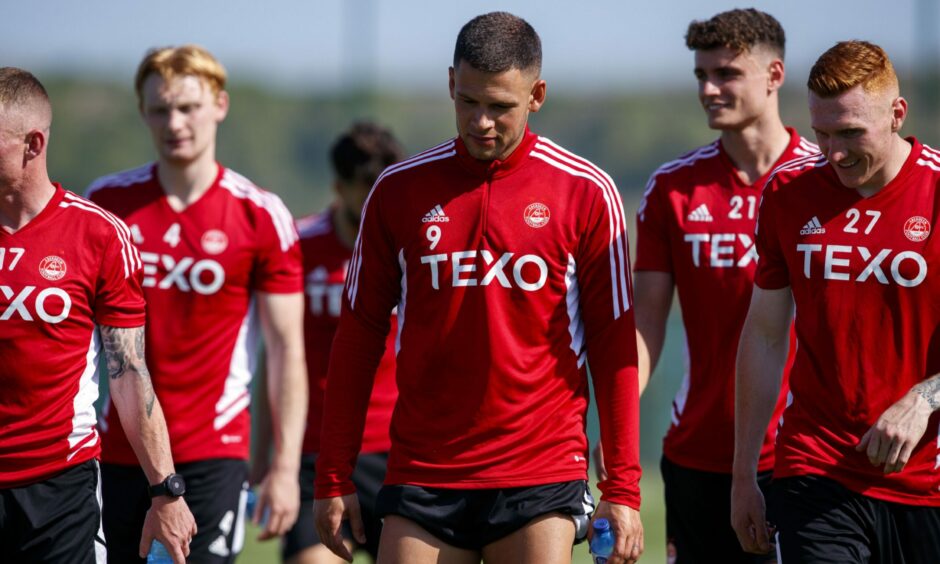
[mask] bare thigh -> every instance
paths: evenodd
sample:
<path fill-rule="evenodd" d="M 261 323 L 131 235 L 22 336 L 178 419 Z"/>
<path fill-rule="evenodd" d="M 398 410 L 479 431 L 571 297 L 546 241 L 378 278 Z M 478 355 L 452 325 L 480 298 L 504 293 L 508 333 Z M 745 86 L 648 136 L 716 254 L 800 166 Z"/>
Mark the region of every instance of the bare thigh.
<path fill-rule="evenodd" d="M 414 522 L 397 515 L 389 515 L 385 517 L 379 547 L 378 564 L 478 564 L 480 560 L 480 552 L 458 548 L 448 544 L 439 539 Z"/>
<path fill-rule="evenodd" d="M 283 564 L 344 564 L 345 560 L 334 554 L 323 544 L 317 544 L 308 547 L 285 560 Z M 351 542 L 347 541 L 344 543 L 350 551 L 353 552 L 353 546 Z"/>
<path fill-rule="evenodd" d="M 483 550 L 483 559 L 488 564 L 570 564 L 575 534 L 575 526 L 570 516 L 555 513 L 551 513 L 535 519 L 519 530 L 488 545 Z"/>

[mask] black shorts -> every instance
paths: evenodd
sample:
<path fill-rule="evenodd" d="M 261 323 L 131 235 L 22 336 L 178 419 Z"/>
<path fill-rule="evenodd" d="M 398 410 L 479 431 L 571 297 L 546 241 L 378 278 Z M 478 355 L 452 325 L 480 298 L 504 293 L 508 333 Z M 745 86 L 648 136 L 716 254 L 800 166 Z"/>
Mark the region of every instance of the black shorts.
<path fill-rule="evenodd" d="M 227 459 L 211 459 L 175 465 L 176 471 L 184 477 L 187 491 L 184 497 L 196 521 L 198 531 L 190 545 L 190 561 L 202 563 L 231 564 L 244 545 L 244 529 L 246 494 L 248 486 L 248 468 L 245 460 Z M 148 491 L 148 481 L 141 467 L 102 463 L 103 519 L 108 548 L 108 561 L 113 564 L 145 563 L 137 554 L 144 520 L 151 503 Z"/>
<path fill-rule="evenodd" d="M 368 552 L 374 560 L 377 558 L 382 522 L 375 513 L 376 498 L 385 478 L 388 457 L 387 453 L 360 454 L 352 476 L 352 481 L 356 487 L 366 536 L 366 543 L 358 547 Z M 313 508 L 316 453 L 302 456 L 300 476 L 301 505 L 296 524 L 284 537 L 281 551 L 284 561 L 309 547 L 320 544 L 314 521 Z M 344 521 L 342 533 L 345 539 L 353 540 L 348 522 Z"/>
<path fill-rule="evenodd" d="M 107 557 L 101 525 L 101 504 L 98 466 L 96 460 L 89 460 L 43 481 L 25 486 L 0 490 L 0 560 L 7 562 L 65 562 L 81 564 L 104 564 Z"/>
<path fill-rule="evenodd" d="M 775 562 L 776 556 L 773 552 L 766 555 L 755 555 L 744 552 L 730 523 L 730 509 L 731 475 L 691 469 L 675 464 L 663 456 L 661 460 L 661 471 L 664 483 L 666 514 L 667 553 L 675 564 L 690 564 L 720 562 L 725 563 L 754 564 Z M 758 473 L 758 483 L 767 500 L 771 472 Z"/>
<path fill-rule="evenodd" d="M 777 547 L 782 562 L 821 563 L 828 562 L 851 563 L 907 564 L 940 563 L 940 508 L 908 505 L 877 500 L 852 491 L 833 480 L 820 476 L 798 476 L 775 480 L 773 485 L 774 503 L 774 518 L 778 528 Z"/>
<path fill-rule="evenodd" d="M 454 547 L 478 551 L 520 529 L 533 520 L 543 515 L 557 513 L 572 516 L 576 526 L 576 543 L 584 540 L 590 515 L 594 508 L 594 502 L 586 481 L 575 481 L 526 487 L 470 490 L 425 487 L 410 485 L 386 485 L 379 492 L 376 510 L 379 516 L 398 515 L 414 522 L 439 539 Z"/>

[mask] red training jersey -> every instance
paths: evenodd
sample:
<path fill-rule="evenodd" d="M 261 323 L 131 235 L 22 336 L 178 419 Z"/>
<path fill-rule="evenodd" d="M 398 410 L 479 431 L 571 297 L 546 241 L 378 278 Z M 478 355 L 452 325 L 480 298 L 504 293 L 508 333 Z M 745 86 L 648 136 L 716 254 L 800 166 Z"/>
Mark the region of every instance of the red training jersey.
<path fill-rule="evenodd" d="M 30 485 L 98 456 L 100 449 L 93 404 L 98 396 L 100 337 L 97 325 L 124 328 L 142 327 L 145 322 L 145 306 L 139 279 L 141 262 L 125 224 L 115 216 L 55 184 L 55 194 L 45 208 L 25 226 L 12 234 L 0 229 L 0 363 L 3 375 L 0 391 L 0 489 Z"/>
<path fill-rule="evenodd" d="M 665 272 L 672 275 L 678 292 L 685 332 L 685 374 L 672 406 L 671 425 L 664 439 L 663 453 L 671 461 L 686 468 L 719 473 L 731 474 L 734 450 L 734 406 L 737 345 L 748 310 L 758 257 L 754 244 L 754 235 L 761 192 L 774 167 L 763 177 L 748 185 L 743 182 L 721 142 L 717 140 L 660 167 L 650 178 L 637 215 L 637 254 L 635 270 Z M 778 418 L 785 407 L 786 389 L 784 385 L 774 416 L 766 432 L 758 468 L 765 472 L 773 468 L 773 452 Z M 817 152 L 817 147 L 789 128 L 790 143 L 778 160 L 778 164 Z"/>
<path fill-rule="evenodd" d="M 333 219 L 333 209 L 297 221 L 304 266 L 305 286 L 305 300 L 304 331 L 309 390 L 307 424 L 302 451 L 306 454 L 319 452 L 321 423 L 329 360 L 333 339 L 339 323 L 343 291 L 352 250 L 339 239 Z M 395 349 L 397 325 L 393 315 L 384 354 L 377 370 L 367 413 L 361 453 L 388 452 L 390 445 L 389 428 L 393 410 L 398 393 L 395 381 Z"/>
<path fill-rule="evenodd" d="M 180 213 L 171 208 L 157 176 L 156 163 L 99 179 L 88 188 L 91 199 L 125 219 L 143 258 L 143 286 L 148 308 L 146 355 L 155 390 L 166 415 L 174 462 L 187 462 L 216 458 L 248 459 L 250 385 L 259 346 L 260 326 L 254 302 L 255 292 L 290 293 L 302 291 L 301 258 L 293 221 L 280 199 L 231 170 L 219 165 L 217 178 L 206 193 Z M 137 464 L 117 416 L 108 408 L 100 426 L 103 434 L 102 460 L 109 463 Z"/>
<path fill-rule="evenodd" d="M 885 475 L 882 467 L 873 467 L 864 452 L 856 452 L 855 446 L 883 412 L 918 383 L 940 372 L 940 351 L 936 339 L 940 331 L 940 248 L 932 231 L 940 222 L 940 153 L 911 138 L 912 151 L 897 176 L 875 195 L 866 198 L 841 184 L 831 165 L 819 154 L 792 161 L 778 169 L 768 184 L 760 211 L 757 245 L 761 257 L 755 282 L 761 289 L 791 289 L 796 307 L 797 356 L 790 377 L 791 403 L 785 411 L 778 441 L 775 476 L 824 475 L 861 494 L 877 499 L 912 505 L 940 506 L 940 476 L 937 472 L 940 414 L 934 412 L 924 435 L 902 472 Z"/>
<path fill-rule="evenodd" d="M 471 156 L 458 138 L 390 167 L 380 176 L 368 199 L 344 297 L 344 308 L 331 356 L 316 486 L 317 498 L 353 492 L 350 476 L 358 447 L 373 374 L 381 356 L 392 308 L 398 305 L 399 335 L 397 370 L 399 397 L 393 417 L 387 483 L 468 489 L 529 486 L 587 478 L 585 420 L 588 403 L 587 364 L 593 376 L 610 479 L 599 484 L 607 500 L 639 507 L 638 404 L 635 339 L 626 233 L 621 200 L 611 179 L 597 167 L 527 130 L 519 147 L 504 161 L 478 161 Z"/>

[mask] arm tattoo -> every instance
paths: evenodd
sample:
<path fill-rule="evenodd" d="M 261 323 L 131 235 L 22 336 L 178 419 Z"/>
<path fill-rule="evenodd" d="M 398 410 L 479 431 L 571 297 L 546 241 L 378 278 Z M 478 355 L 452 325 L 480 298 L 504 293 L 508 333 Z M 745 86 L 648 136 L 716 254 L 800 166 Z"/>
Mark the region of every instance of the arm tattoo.
<path fill-rule="evenodd" d="M 940 373 L 914 386 L 913 390 L 926 400 L 928 404 L 933 411 L 940 409 Z"/>
<path fill-rule="evenodd" d="M 115 380 L 123 377 L 126 372 L 135 372 L 140 376 L 148 419 L 152 412 L 155 396 L 152 386 L 150 375 L 145 362 L 144 327 L 120 328 L 101 326 L 100 328 L 106 360 L 108 375 L 110 379 Z"/>

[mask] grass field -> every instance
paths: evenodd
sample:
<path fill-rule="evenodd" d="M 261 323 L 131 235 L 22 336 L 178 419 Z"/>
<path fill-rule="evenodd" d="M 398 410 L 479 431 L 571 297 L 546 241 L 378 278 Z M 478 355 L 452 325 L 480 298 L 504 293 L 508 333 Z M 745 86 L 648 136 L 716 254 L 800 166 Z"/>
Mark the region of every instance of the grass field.
<path fill-rule="evenodd" d="M 646 550 L 640 561 L 655 563 L 665 563 L 665 550 L 664 527 L 665 519 L 662 501 L 662 484 L 657 464 L 646 464 L 646 473 L 641 484 L 643 499 L 641 511 L 644 525 Z M 260 530 L 250 524 L 246 533 L 246 545 L 238 560 L 239 564 L 274 564 L 278 562 L 278 545 L 275 541 L 262 543 L 255 540 Z M 590 564 L 591 560 L 586 544 L 575 546 L 573 564 Z M 358 563 L 368 563 L 370 560 L 367 554 L 357 554 L 354 561 Z M 596 496 L 597 490 L 593 488 Z"/>

